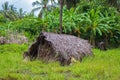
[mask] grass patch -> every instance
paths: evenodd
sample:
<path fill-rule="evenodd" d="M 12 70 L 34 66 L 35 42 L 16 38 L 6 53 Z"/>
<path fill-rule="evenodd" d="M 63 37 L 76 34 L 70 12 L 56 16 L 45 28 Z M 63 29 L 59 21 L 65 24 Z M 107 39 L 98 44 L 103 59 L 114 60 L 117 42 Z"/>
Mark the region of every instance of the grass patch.
<path fill-rule="evenodd" d="M 25 62 L 23 60 L 23 56 L 22 58 L 23 51 L 27 50 L 28 46 L 26 45 L 9 44 L 5 45 L 0 45 L 0 80 L 2 79 L 5 80 L 119 80 L 120 78 L 120 48 L 108 50 L 109 51 L 101 51 L 93 48 L 94 56 L 89 57 L 85 57 L 81 63 L 79 62 L 72 64 L 74 65 L 66 66 L 60 66 L 58 62 L 50 63 L 47 64 L 37 60 L 30 62 L 31 61 Z"/>

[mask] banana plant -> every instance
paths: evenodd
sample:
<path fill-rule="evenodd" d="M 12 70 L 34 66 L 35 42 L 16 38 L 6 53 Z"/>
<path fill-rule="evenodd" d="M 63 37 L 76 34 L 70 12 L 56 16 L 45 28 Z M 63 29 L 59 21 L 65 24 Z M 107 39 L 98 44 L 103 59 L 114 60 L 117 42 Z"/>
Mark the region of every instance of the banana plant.
<path fill-rule="evenodd" d="M 113 32 L 112 31 L 113 27 L 110 25 L 113 25 L 109 23 L 113 23 L 111 22 L 115 19 L 113 18 L 114 16 L 113 17 L 109 17 L 107 16 L 108 14 L 106 11 L 105 16 L 101 13 L 100 8 L 99 6 L 97 9 L 92 9 L 87 13 L 82 13 L 81 16 L 81 24 L 84 25 L 85 24 L 84 28 L 85 30 L 85 34 L 86 32 L 88 36 L 91 44 L 94 46 L 95 46 L 95 40 L 96 36 L 104 36 L 102 35 L 108 36 L 108 34 L 111 34 L 111 36 Z"/>

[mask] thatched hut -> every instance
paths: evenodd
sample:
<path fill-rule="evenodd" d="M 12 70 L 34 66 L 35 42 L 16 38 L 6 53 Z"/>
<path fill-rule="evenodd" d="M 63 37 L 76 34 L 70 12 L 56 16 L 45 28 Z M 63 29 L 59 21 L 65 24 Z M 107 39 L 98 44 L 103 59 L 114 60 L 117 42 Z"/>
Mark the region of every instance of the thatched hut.
<path fill-rule="evenodd" d="M 25 52 L 24 56 L 27 57 L 25 56 L 29 56 L 31 60 L 36 58 L 46 61 L 61 61 L 59 62 L 63 65 L 66 64 L 70 64 L 71 62 L 71 58 L 74 58 L 75 60 L 79 60 L 81 61 L 84 56 L 92 55 L 91 46 L 88 42 L 89 41 L 76 37 L 71 35 L 61 34 L 50 33 L 46 32 L 42 32 L 37 38 L 35 42 L 31 45 L 27 52 Z"/>

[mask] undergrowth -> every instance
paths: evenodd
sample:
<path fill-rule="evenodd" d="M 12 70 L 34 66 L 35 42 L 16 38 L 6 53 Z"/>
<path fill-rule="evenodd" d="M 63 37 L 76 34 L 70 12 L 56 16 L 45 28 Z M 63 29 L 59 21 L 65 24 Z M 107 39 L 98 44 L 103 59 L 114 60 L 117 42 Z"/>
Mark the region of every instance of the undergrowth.
<path fill-rule="evenodd" d="M 0 45 L 0 80 L 119 80 L 120 78 L 120 48 L 108 50 L 106 51 L 101 51 L 97 49 L 93 49 L 93 51 L 94 55 L 90 57 L 85 57 L 82 62 L 77 62 L 69 66 L 60 66 L 58 62 L 50 63 L 44 63 L 38 60 L 32 61 L 33 62 L 27 61 L 26 63 L 23 59 L 22 55 L 25 50 L 27 50 L 28 46 L 26 45 L 8 44 L 6 45 Z"/>

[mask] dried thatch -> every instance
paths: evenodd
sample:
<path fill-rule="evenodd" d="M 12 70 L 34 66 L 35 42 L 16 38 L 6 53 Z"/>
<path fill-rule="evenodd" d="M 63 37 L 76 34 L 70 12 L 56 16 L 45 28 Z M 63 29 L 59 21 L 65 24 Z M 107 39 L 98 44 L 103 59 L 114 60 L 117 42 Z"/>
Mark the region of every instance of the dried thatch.
<path fill-rule="evenodd" d="M 14 35 L 12 34 L 7 37 L 5 37 L 1 36 L 0 39 L 0 45 L 3 44 L 12 44 L 10 43 L 23 44 L 28 42 L 27 36 L 26 38 L 24 35 Z"/>
<path fill-rule="evenodd" d="M 71 35 L 59 34 L 52 33 L 42 32 L 36 40 L 30 47 L 27 53 L 26 51 L 24 55 L 31 57 L 29 58 L 31 59 L 38 58 L 45 61 L 60 61 L 61 64 L 70 64 L 71 62 L 71 58 L 73 58 L 77 60 L 80 60 L 81 61 L 84 56 L 92 55 L 91 46 L 88 42 L 89 41 L 85 40 L 82 39 Z"/>
<path fill-rule="evenodd" d="M 5 44 L 6 42 L 6 38 L 2 36 L 0 38 L 0 44 Z"/>

